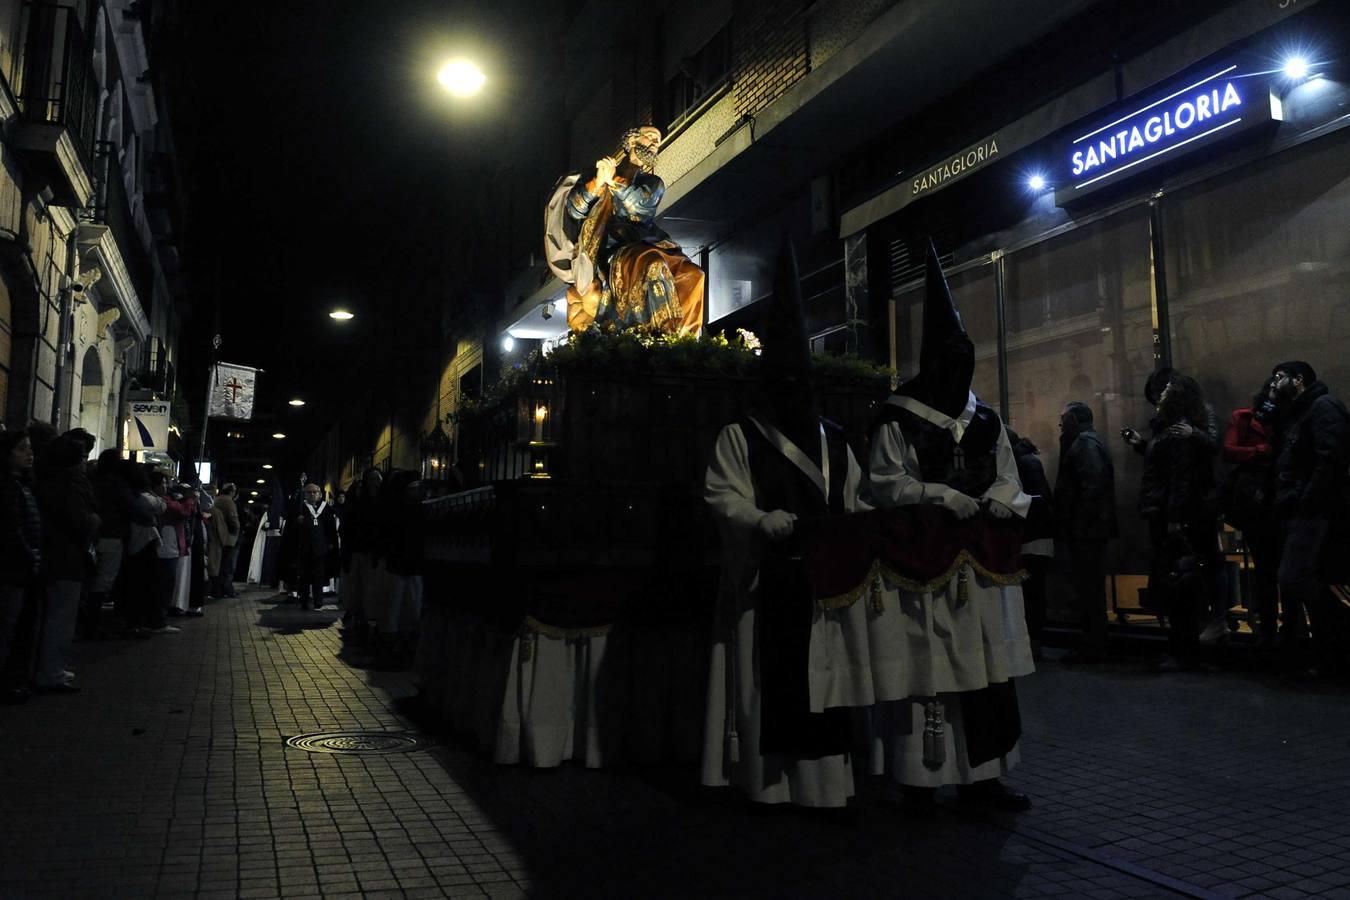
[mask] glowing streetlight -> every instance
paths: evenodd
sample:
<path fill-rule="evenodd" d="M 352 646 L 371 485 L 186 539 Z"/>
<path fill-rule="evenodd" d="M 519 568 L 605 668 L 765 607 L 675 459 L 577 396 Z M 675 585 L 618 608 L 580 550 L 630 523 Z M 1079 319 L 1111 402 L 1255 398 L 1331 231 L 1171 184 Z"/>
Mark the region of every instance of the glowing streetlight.
<path fill-rule="evenodd" d="M 283 439 L 287 436 L 284 433 L 279 432 L 271 434 L 272 438 L 277 439 Z"/>
<path fill-rule="evenodd" d="M 473 63 L 462 58 L 446 63 L 437 73 L 437 81 L 454 96 L 467 98 L 477 94 L 486 82 L 486 75 Z"/>
<path fill-rule="evenodd" d="M 262 467 L 265 470 L 269 470 L 273 469 L 273 465 L 269 463 L 267 464 L 263 464 Z"/>
<path fill-rule="evenodd" d="M 288 404 L 293 407 L 302 407 L 306 405 L 306 401 L 299 398 L 295 398 L 288 401 Z"/>
<path fill-rule="evenodd" d="M 1029 189 L 1034 192 L 1039 192 L 1045 189 L 1046 185 L 1046 181 L 1043 175 L 1039 174 L 1034 174 L 1028 178 L 1027 183 Z"/>
<path fill-rule="evenodd" d="M 256 480 L 256 483 L 261 485 L 266 483 L 264 478 L 260 478 Z"/>
<path fill-rule="evenodd" d="M 1309 63 L 1306 58 L 1299 56 L 1292 56 L 1285 61 L 1283 71 L 1286 77 L 1294 81 L 1300 81 L 1307 77 L 1309 73 Z"/>
<path fill-rule="evenodd" d="M 329 312 L 329 317 L 338 321 L 348 321 L 354 319 L 354 314 L 344 309 L 337 309 Z"/>

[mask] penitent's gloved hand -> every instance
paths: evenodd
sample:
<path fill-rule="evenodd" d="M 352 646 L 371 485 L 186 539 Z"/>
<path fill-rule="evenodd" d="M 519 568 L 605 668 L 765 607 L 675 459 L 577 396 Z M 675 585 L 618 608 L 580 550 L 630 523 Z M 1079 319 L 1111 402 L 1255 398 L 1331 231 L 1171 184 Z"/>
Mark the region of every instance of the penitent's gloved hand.
<path fill-rule="evenodd" d="M 959 520 L 966 520 L 976 515 L 979 511 L 979 502 L 972 497 L 950 488 L 942 494 L 942 505 L 953 512 Z"/>
<path fill-rule="evenodd" d="M 758 530 L 771 540 L 781 540 L 791 535 L 793 530 L 796 519 L 795 515 L 780 509 L 765 514 L 758 522 Z"/>
<path fill-rule="evenodd" d="M 988 511 L 994 518 L 1001 519 L 1006 519 L 1011 518 L 1014 514 L 1013 510 L 1001 502 L 996 500 L 990 500 L 988 507 Z"/>

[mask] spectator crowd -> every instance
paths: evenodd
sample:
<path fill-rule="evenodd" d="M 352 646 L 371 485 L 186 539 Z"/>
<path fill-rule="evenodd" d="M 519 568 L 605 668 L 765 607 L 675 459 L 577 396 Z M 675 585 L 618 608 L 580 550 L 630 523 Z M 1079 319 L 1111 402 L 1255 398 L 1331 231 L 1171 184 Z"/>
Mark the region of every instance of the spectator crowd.
<path fill-rule="evenodd" d="M 1151 556 L 1145 598 L 1168 624 L 1168 652 L 1159 665 L 1161 672 L 1211 668 L 1217 657 L 1212 649 L 1236 631 L 1221 537 L 1227 529 L 1245 550 L 1250 587 L 1246 615 L 1261 658 L 1296 676 L 1345 675 L 1350 669 L 1350 609 L 1335 588 L 1350 581 L 1346 568 L 1347 528 L 1350 523 L 1350 414 L 1306 361 L 1278 363 L 1247 406 L 1233 410 L 1224 429 L 1196 379 L 1168 367 L 1151 374 L 1143 394 L 1155 411 L 1145 434 L 1128 427 L 1120 431 L 1127 448 L 1143 458 L 1136 510 L 1147 526 Z M 1075 606 L 1081 616 L 1082 639 L 1064 661 L 1090 664 L 1107 658 L 1106 557 L 1110 541 L 1119 536 L 1113 456 L 1107 440 L 1093 429 L 1093 410 L 1084 402 L 1070 402 L 1061 413 L 1060 462 L 1053 490 L 1036 491 L 1036 448 L 1027 441 L 1014 441 L 1024 482 L 1055 525 L 1041 530 L 1065 542 Z M 1023 549 L 1030 578 L 1025 594 L 1032 639 L 1040 638 L 1044 625 L 1044 566 L 1029 545 Z M 1035 511 L 1027 524 L 1029 540 L 1036 522 Z"/>
<path fill-rule="evenodd" d="M 202 617 L 207 598 L 231 596 L 238 538 L 243 527 L 232 483 L 215 487 L 179 482 L 170 470 L 124 458 L 121 452 L 110 448 L 91 461 L 95 438 L 80 428 L 59 435 L 53 427 L 37 421 L 24 430 L 0 432 L 0 449 L 5 465 L 0 488 L 0 703 L 24 703 L 32 692 L 78 693 L 77 674 L 69 668 L 72 640 L 123 637 L 142 639 L 182 632 L 169 618 Z"/>

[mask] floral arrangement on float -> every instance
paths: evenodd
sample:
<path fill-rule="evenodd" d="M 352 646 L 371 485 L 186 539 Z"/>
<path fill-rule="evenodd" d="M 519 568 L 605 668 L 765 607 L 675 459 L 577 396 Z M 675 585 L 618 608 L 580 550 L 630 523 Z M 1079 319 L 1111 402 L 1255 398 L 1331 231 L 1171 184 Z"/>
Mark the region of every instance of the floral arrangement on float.
<path fill-rule="evenodd" d="M 562 436 L 558 428 L 568 402 L 581 402 L 581 418 L 592 423 L 603 420 L 616 429 L 630 427 L 634 418 L 650 420 L 647 427 L 677 421 L 721 425 L 749 400 L 759 365 L 760 340 L 748 329 L 693 337 L 655 331 L 598 326 L 570 335 L 566 342 L 545 351 L 534 351 L 515 364 L 504 367 L 498 380 L 479 398 L 463 398 L 455 411 L 444 417 L 447 425 L 458 426 L 462 457 L 473 456 L 486 460 L 480 467 L 489 480 L 528 473 L 537 478 L 556 467 L 548 462 Z M 816 354 L 813 359 L 821 393 L 827 397 L 884 399 L 893 382 L 893 370 L 854 355 Z M 845 413 L 858 405 L 845 398 L 844 408 L 827 401 L 826 416 L 857 417 Z M 628 411 L 616 419 L 611 404 L 618 404 Z M 568 439 L 569 447 L 581 438 L 574 434 Z"/>

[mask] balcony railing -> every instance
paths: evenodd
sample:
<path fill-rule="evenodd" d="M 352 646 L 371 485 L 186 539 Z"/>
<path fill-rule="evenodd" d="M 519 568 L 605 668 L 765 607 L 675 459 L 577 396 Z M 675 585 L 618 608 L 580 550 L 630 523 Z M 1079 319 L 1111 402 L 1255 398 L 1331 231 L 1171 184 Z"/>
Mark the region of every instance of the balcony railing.
<path fill-rule="evenodd" d="M 80 25 L 74 8 L 37 0 L 23 4 L 16 42 L 17 54 L 11 59 L 9 72 L 5 72 L 16 98 L 22 118 L 29 122 L 66 126 L 83 163 L 88 166 L 92 160 L 98 112 L 98 85 L 92 59 L 92 50 Z"/>
<path fill-rule="evenodd" d="M 127 194 L 123 171 L 117 156 L 116 146 L 112 142 L 101 141 L 96 144 L 93 166 L 94 194 L 92 205 L 80 214 L 81 220 L 109 228 L 121 254 L 135 289 L 148 315 L 152 291 L 152 272 L 151 263 L 135 223 L 133 211 Z"/>

